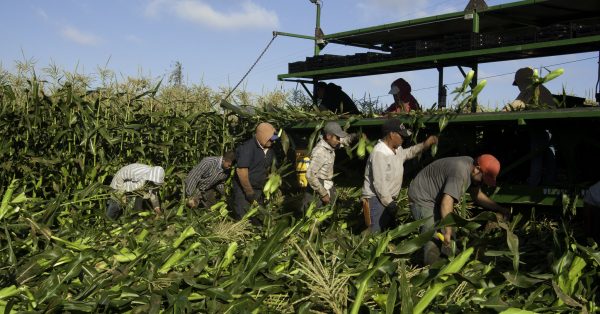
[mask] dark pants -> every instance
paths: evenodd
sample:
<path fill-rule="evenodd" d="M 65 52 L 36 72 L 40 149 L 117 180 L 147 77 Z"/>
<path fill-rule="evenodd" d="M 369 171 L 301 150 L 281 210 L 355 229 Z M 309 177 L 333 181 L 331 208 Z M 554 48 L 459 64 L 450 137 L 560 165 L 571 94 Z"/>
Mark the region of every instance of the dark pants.
<path fill-rule="evenodd" d="M 413 203 L 410 203 L 410 208 L 414 219 L 417 220 L 423 219 L 429 217 L 425 222 L 420 228 L 420 232 L 421 234 L 429 231 L 433 229 L 435 225 L 441 218 L 441 214 L 438 208 L 437 210 L 430 208 L 422 208 L 417 206 Z M 424 259 L 424 265 L 430 265 L 434 263 L 440 259 L 441 253 L 440 247 L 432 239 L 425 244 L 423 249 Z"/>
<path fill-rule="evenodd" d="M 316 207 L 321 207 L 324 205 L 319 195 L 309 186 L 304 194 L 301 210 L 298 214 L 303 217 L 312 202 L 316 200 Z M 334 185 L 329 191 L 330 199 L 330 204 L 335 202 L 337 195 L 337 191 Z"/>
<path fill-rule="evenodd" d="M 537 186 L 541 183 L 546 184 L 553 184 L 555 180 L 556 168 L 556 156 L 554 148 L 551 143 L 551 133 L 547 130 L 535 127 L 529 130 L 530 144 L 530 151 L 534 154 L 530 162 L 530 174 L 527 180 L 528 186 Z"/>
<path fill-rule="evenodd" d="M 202 191 L 196 190 L 190 198 L 194 198 L 198 207 L 203 208 L 209 208 L 215 204 L 217 203 L 218 198 L 220 194 L 216 189 L 210 189 L 208 190 Z"/>
<path fill-rule="evenodd" d="M 396 213 L 392 211 L 389 207 L 385 207 L 379 200 L 376 196 L 374 196 L 368 199 L 369 204 L 370 216 L 370 221 L 372 225 L 368 226 L 370 231 L 374 233 L 382 231 L 393 227 L 395 223 L 395 217 Z"/>
<path fill-rule="evenodd" d="M 233 186 L 232 201 L 233 213 L 232 211 L 233 217 L 237 220 L 241 220 L 246 213 L 250 207 L 250 203 L 247 199 L 245 194 L 242 188 L 238 182 L 234 180 Z M 254 189 L 254 194 L 256 199 L 258 203 L 262 203 L 263 194 L 261 189 Z"/>
<path fill-rule="evenodd" d="M 140 211 L 144 209 L 144 207 L 148 208 L 152 208 L 148 201 L 141 196 L 137 195 L 128 195 L 125 199 L 125 204 L 115 198 L 110 198 L 107 202 L 106 214 L 109 219 L 115 220 L 119 218 L 123 213 L 125 208 L 131 207 L 136 211 Z"/>

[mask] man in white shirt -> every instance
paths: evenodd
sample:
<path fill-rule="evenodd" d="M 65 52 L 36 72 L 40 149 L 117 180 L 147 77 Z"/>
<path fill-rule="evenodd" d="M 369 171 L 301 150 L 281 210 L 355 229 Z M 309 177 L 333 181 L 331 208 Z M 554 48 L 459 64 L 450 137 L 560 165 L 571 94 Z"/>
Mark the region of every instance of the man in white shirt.
<path fill-rule="evenodd" d="M 134 199 L 135 203 L 134 208 L 137 210 L 141 210 L 145 199 L 149 200 L 153 209 L 157 215 L 161 213 L 161 208 L 160 201 L 156 192 L 156 187 L 163 184 L 165 173 L 163 168 L 159 166 L 151 166 L 143 164 L 135 163 L 123 167 L 116 173 L 112 180 L 110 185 L 115 191 L 116 197 L 109 199 L 106 212 L 107 216 L 112 219 L 116 219 L 121 216 L 123 209 L 123 205 Z"/>
<path fill-rule="evenodd" d="M 365 222 L 371 232 L 378 232 L 393 225 L 394 217 L 397 207 L 396 199 L 401 189 L 404 171 L 404 162 L 417 156 L 423 151 L 428 149 L 439 140 L 436 136 L 430 136 L 423 142 L 405 149 L 401 147 L 405 137 L 409 137 L 412 133 L 401 124 L 399 120 L 389 119 L 382 127 L 383 137 L 374 148 L 369 157 L 365 171 L 362 193 L 363 210 L 365 217 Z"/>

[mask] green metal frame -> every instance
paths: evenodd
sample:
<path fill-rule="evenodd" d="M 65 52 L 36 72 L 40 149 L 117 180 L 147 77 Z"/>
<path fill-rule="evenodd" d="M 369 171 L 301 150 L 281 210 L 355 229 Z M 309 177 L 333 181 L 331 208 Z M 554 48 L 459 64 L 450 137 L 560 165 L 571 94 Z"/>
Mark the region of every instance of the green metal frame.
<path fill-rule="evenodd" d="M 594 36 L 584 37 L 527 44 L 485 49 L 456 52 L 434 55 L 404 59 L 387 61 L 368 64 L 310 71 L 278 75 L 278 80 L 282 80 L 288 78 L 317 78 L 321 75 L 367 70 L 380 69 L 402 65 L 407 65 L 428 62 L 432 65 L 426 68 L 435 67 L 437 61 L 485 56 L 511 52 L 519 52 L 538 49 L 559 47 L 563 47 L 581 44 L 596 43 L 600 42 L 600 34 Z M 397 72 L 391 68 L 389 72 Z M 372 73 L 376 75 L 381 73 Z M 496 61 L 492 59 L 490 62 Z M 346 77 L 351 77 L 351 74 Z"/>
<path fill-rule="evenodd" d="M 501 121 L 513 121 L 516 123 L 525 123 L 529 120 L 550 119 L 585 118 L 600 118 L 600 108 L 595 107 L 589 108 L 574 108 L 547 110 L 538 110 L 511 112 L 490 112 L 462 114 L 426 114 L 419 116 L 407 114 L 394 116 L 394 118 L 399 120 L 403 123 L 409 123 L 417 119 L 422 122 L 428 124 L 437 124 L 442 117 L 448 117 L 448 123 L 471 123 Z M 387 118 L 367 118 L 357 120 L 350 124 L 352 127 L 373 126 L 378 126 L 383 124 Z M 299 122 L 289 129 L 313 129 L 319 123 L 316 121 Z M 345 120 L 339 120 L 340 123 L 345 123 Z"/>
<path fill-rule="evenodd" d="M 366 64 L 330 68 L 278 75 L 277 79 L 282 81 L 301 78 L 310 79 L 315 83 L 322 79 L 333 79 L 436 68 L 440 71 L 439 80 L 443 79 L 443 68 L 449 66 L 465 66 L 476 68 L 479 63 L 483 63 L 600 50 L 600 34 L 581 37 L 537 42 L 493 48 L 457 51 L 448 53 L 384 61 Z M 317 42 L 322 38 L 328 43 L 334 43 L 385 51 L 389 51 L 385 40 L 381 41 L 381 33 L 407 28 L 422 29 L 421 35 L 432 37 L 432 28 L 426 24 L 448 25 L 451 29 L 464 27 L 460 20 L 465 19 L 465 14 L 472 14 L 471 28 L 465 32 L 477 33 L 498 27 L 489 23 L 495 18 L 501 18 L 512 22 L 511 15 L 498 10 L 545 3 L 552 3 L 552 0 L 525 0 L 490 7 L 483 11 L 457 12 L 335 33 L 319 37 L 320 23 L 320 6 L 317 0 L 315 36 L 309 36 L 278 32 L 277 35 L 308 39 L 314 41 L 315 57 L 320 53 L 324 45 Z M 564 109 L 523 111 L 517 112 L 496 112 L 461 114 L 449 112 L 407 114 L 393 116 L 402 122 L 409 124 L 425 124 L 434 129 L 442 117 L 447 118 L 450 124 L 461 124 L 473 126 L 484 125 L 522 125 L 534 120 L 595 119 L 585 121 L 600 121 L 600 108 L 562 108 Z M 500 203 L 561 206 L 565 195 L 572 196 L 581 194 L 581 187 L 573 186 L 567 190 L 512 185 L 506 184 L 494 190 L 487 190 L 492 199 Z M 372 127 L 382 125 L 388 117 L 359 119 L 352 122 L 351 127 Z M 312 131 L 318 124 L 314 121 L 300 121 L 287 129 L 303 133 Z M 394 40 L 398 41 L 415 39 L 398 34 Z M 587 5 L 586 1 L 575 11 L 582 12 Z M 528 8 L 522 12 L 535 12 L 536 8 Z M 582 206 L 582 200 L 578 199 L 574 206 Z M 593 5 L 593 12 L 597 12 L 599 8 Z M 339 120 L 338 123 L 345 124 L 348 120 Z M 550 18 L 539 23 L 552 22 Z M 371 34 L 376 34 L 371 39 L 367 36 Z M 571 19 L 566 15 L 561 15 L 566 19 Z M 510 169 L 509 165 L 503 173 Z M 520 22 L 527 23 L 528 19 Z"/>
<path fill-rule="evenodd" d="M 571 199 L 575 194 L 580 195 L 582 190 L 571 190 L 547 188 L 533 187 L 518 185 L 504 185 L 498 187 L 496 191 L 490 191 L 489 195 L 492 200 L 499 203 L 538 205 L 549 206 L 562 206 L 563 195 L 569 196 Z M 583 207 L 583 202 L 582 197 L 579 197 L 574 205 L 577 207 Z"/>

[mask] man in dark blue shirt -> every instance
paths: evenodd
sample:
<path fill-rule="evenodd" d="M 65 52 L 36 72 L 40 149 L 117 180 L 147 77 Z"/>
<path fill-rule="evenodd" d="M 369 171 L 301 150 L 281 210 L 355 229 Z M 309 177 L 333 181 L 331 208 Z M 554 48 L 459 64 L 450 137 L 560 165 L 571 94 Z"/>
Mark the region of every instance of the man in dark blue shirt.
<path fill-rule="evenodd" d="M 271 124 L 262 122 L 256 128 L 255 136 L 245 142 L 236 149 L 236 158 L 237 165 L 233 187 L 233 209 L 234 218 L 241 219 L 246 213 L 249 208 L 251 203 L 255 201 L 262 202 L 262 191 L 267 179 L 269 170 L 273 159 L 273 151 L 271 148 L 274 141 L 278 139 L 275 128 Z"/>

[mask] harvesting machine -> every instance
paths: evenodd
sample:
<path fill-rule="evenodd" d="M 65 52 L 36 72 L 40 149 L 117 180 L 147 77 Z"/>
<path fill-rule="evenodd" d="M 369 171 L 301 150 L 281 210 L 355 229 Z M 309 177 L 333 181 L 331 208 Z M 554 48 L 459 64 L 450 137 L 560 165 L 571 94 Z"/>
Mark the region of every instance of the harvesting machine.
<path fill-rule="evenodd" d="M 488 7 L 483 0 L 471 0 L 464 11 L 404 21 L 324 35 L 320 27 L 320 1 L 311 0 L 316 6 L 316 22 L 315 37 L 279 32 L 274 34 L 313 40 L 315 54 L 304 61 L 289 63 L 289 73 L 278 75 L 278 80 L 300 84 L 312 99 L 316 82 L 355 77 L 429 69 L 438 69 L 438 108 L 446 108 L 446 92 L 444 84 L 444 68 L 458 67 L 465 76 L 465 68 L 474 69 L 476 74 L 471 84 L 477 84 L 477 69 L 479 64 L 502 61 L 600 51 L 600 0 L 527 0 Z M 426 134 L 438 134 L 440 119 L 448 119 L 447 127 L 443 130 L 437 155 L 433 158 L 427 153 L 419 160 L 406 166 L 408 177 L 414 176 L 418 170 L 435 158 L 462 155 L 475 156 L 483 152 L 497 155 L 503 166 L 499 179 L 499 187 L 489 192 L 497 202 L 509 204 L 564 205 L 581 206 L 581 195 L 587 187 L 600 179 L 600 167 L 597 159 L 600 154 L 600 109 L 597 104 L 600 100 L 600 93 L 596 84 L 596 100 L 586 107 L 582 98 L 557 94 L 560 105 L 557 109 L 533 110 L 514 112 L 476 112 L 476 101 L 467 113 L 446 114 L 432 113 L 394 116 L 407 124 L 420 127 L 416 140 L 421 141 Z M 526 181 L 529 174 L 530 160 L 543 152 L 530 149 L 529 142 L 531 129 L 550 130 L 556 155 L 556 180 L 531 187 Z M 361 186 L 365 161 L 348 157 L 340 152 L 336 171 L 345 179 L 335 179 L 340 185 Z M 299 155 L 306 152 L 310 136 L 318 123 L 306 120 L 287 129 Z M 371 139 L 379 138 L 379 127 L 386 118 L 352 119 L 349 124 L 351 131 L 361 129 Z M 334 44 L 365 48 L 371 51 L 350 55 L 329 55 L 320 53 L 326 46 Z M 339 120 L 343 125 L 349 121 Z"/>

